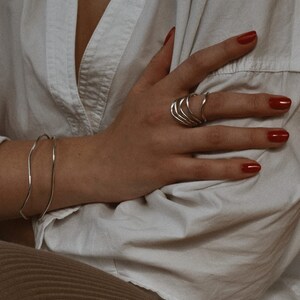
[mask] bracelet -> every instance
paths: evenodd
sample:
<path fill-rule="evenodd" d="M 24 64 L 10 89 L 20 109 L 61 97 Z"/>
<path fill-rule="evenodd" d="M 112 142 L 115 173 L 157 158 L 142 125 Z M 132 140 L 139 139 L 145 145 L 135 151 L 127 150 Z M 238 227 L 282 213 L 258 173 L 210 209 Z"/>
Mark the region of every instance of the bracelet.
<path fill-rule="evenodd" d="M 21 208 L 19 212 L 22 217 L 26 220 L 29 220 L 29 217 L 26 216 L 23 211 L 31 195 L 32 189 L 32 180 L 31 169 L 31 165 L 32 155 L 38 144 L 41 139 L 45 137 L 45 138 L 50 139 L 50 138 L 47 134 L 43 134 L 37 138 L 32 147 L 30 150 L 27 161 L 28 171 L 28 191 L 25 199 Z"/>
<path fill-rule="evenodd" d="M 42 214 L 40 216 L 38 220 L 41 220 L 45 215 L 48 211 L 53 201 L 54 190 L 55 186 L 55 175 L 56 157 L 56 139 L 54 136 L 50 139 L 53 141 L 52 156 L 52 165 L 51 182 L 51 190 L 50 195 L 46 208 Z"/>

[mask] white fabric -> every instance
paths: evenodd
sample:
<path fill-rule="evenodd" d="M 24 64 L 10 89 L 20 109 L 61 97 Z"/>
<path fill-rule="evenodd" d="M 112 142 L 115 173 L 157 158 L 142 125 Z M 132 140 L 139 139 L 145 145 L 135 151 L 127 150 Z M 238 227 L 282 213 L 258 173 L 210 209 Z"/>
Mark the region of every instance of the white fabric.
<path fill-rule="evenodd" d="M 41 223 L 34 223 L 36 247 L 62 253 L 102 269 L 121 278 L 157 292 L 165 299 L 259 299 L 286 269 L 285 275 L 265 294 L 266 300 L 287 300 L 300 299 L 300 255 L 300 226 L 299 222 L 300 208 L 300 141 L 299 137 L 300 119 L 300 1 L 294 0 L 277 1 L 271 0 L 184 1 L 174 0 L 112 0 L 89 44 L 83 59 L 78 90 L 75 78 L 74 53 L 77 4 L 75 0 L 0 0 L 0 69 L 3 74 L 0 78 L 0 132 L 2 136 L 14 139 L 35 138 L 42 133 L 59 136 L 92 134 L 107 127 L 117 114 L 127 93 L 152 56 L 162 45 L 165 35 L 172 26 L 176 24 L 176 37 L 173 61 L 173 68 L 195 51 L 233 35 L 254 29 L 259 32 L 259 43 L 255 50 L 245 57 L 228 65 L 211 75 L 199 85 L 198 91 L 233 90 L 243 92 L 266 92 L 290 96 L 293 100 L 291 111 L 283 117 L 264 120 L 247 119 L 225 122 L 241 126 L 284 126 L 292 135 L 287 145 L 281 150 L 253 150 L 211 156 L 246 156 L 258 160 L 263 166 L 261 173 L 252 179 L 234 182 L 208 181 L 174 184 L 153 192 L 144 198 L 125 202 L 114 208 L 108 205 L 98 204 L 58 211 L 46 215 Z M 294 258 L 291 268 L 287 268 Z"/>

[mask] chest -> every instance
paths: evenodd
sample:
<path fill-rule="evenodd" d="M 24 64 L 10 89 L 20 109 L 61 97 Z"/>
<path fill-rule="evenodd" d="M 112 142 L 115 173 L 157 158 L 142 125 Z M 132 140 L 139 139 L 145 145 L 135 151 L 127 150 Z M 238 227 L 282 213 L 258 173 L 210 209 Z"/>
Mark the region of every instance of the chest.
<path fill-rule="evenodd" d="M 92 35 L 96 28 L 110 1 L 108 0 L 104 0 L 100 1 L 96 0 L 78 0 L 77 23 L 76 25 L 75 52 L 76 79 L 78 80 L 78 73 L 80 68 L 80 64 L 84 53 L 87 46 L 92 36 Z"/>
<path fill-rule="evenodd" d="M 166 32 L 171 26 L 170 22 L 157 22 L 157 12 L 162 4 L 166 6 L 169 2 L 148 2 L 141 0 L 118 0 L 106 1 L 106 7 L 87 5 L 89 0 L 42 1 L 36 0 L 27 0 L 23 2 L 12 0 L 14 14 L 18 13 L 11 30 L 6 33 L 5 38 L 11 48 L 0 47 L 0 52 L 5 59 L 1 60 L 3 70 L 7 70 L 5 82 L 0 80 L 2 99 L 10 99 L 9 106 L 1 107 L 0 101 L 0 114 L 5 115 L 5 122 L 0 123 L 0 129 L 12 138 L 34 138 L 46 130 L 50 135 L 63 136 L 93 134 L 109 126 L 119 111 L 126 96 L 141 72 L 162 43 Z M 5 23 L 4 13 L 0 10 L 0 24 Z M 160 36 L 157 25 L 161 29 L 161 24 L 165 24 Z M 14 121 L 17 114 L 18 122 Z"/>
<path fill-rule="evenodd" d="M 41 61 L 46 63 L 39 78 L 45 78 L 44 86 L 51 94 L 51 101 L 45 101 L 45 106 L 52 105 L 57 114 L 57 108 L 71 130 L 71 135 L 81 135 L 92 134 L 107 127 L 115 116 L 124 97 L 132 84 L 128 77 L 128 67 L 132 71 L 136 68 L 132 63 L 137 56 L 132 50 L 128 52 L 132 57 L 128 58 L 125 54 L 130 40 L 137 40 L 132 34 L 141 27 L 136 25 L 144 9 L 145 3 L 138 0 L 125 1 L 121 0 L 104 1 L 85 0 L 81 1 L 67 0 L 63 1 L 48 1 L 47 6 L 43 8 L 46 15 L 44 31 L 46 57 L 41 57 Z M 28 54 L 32 61 L 31 49 L 27 49 Z M 122 90 L 122 96 L 115 93 Z M 26 36 L 32 35 L 29 31 Z M 122 65 L 123 60 L 126 66 Z"/>

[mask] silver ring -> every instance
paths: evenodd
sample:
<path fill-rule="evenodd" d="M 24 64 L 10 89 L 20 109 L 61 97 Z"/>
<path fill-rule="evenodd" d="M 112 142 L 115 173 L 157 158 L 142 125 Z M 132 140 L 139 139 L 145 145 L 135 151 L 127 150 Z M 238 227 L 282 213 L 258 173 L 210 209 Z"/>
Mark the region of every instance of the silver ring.
<path fill-rule="evenodd" d="M 204 109 L 208 99 L 209 93 L 210 92 L 206 92 L 204 95 L 204 98 L 202 100 L 200 110 L 200 117 L 202 121 L 202 123 L 206 123 L 207 121 L 207 120 L 204 114 Z"/>
<path fill-rule="evenodd" d="M 174 118 L 176 121 L 185 126 L 190 127 L 197 127 L 202 125 L 207 122 L 207 120 L 204 114 L 204 108 L 208 98 L 209 92 L 204 93 L 204 97 L 201 102 L 200 109 L 200 118 L 199 118 L 193 114 L 190 108 L 189 99 L 190 101 L 191 97 L 198 96 L 198 94 L 193 93 L 181 98 L 179 98 L 173 101 L 171 105 L 171 114 Z"/>

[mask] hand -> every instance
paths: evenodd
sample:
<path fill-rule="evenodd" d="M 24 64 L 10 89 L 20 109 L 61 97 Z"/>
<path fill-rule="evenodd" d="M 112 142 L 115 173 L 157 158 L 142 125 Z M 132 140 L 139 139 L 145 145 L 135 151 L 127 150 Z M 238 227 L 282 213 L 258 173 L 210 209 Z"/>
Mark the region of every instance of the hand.
<path fill-rule="evenodd" d="M 93 162 L 93 179 L 95 195 L 105 202 L 117 202 L 142 196 L 167 184 L 186 181 L 220 179 L 234 180 L 247 178 L 257 174 L 261 167 L 257 162 L 244 158 L 220 159 L 208 159 L 194 158 L 192 153 L 197 153 L 213 151 L 228 151 L 248 149 L 276 148 L 281 146 L 288 140 L 288 134 L 285 130 L 276 128 L 243 128 L 224 126 L 206 126 L 191 128 L 180 125 L 172 116 L 170 112 L 170 106 L 173 101 L 190 93 L 208 74 L 233 60 L 245 55 L 255 47 L 257 39 L 255 32 L 232 38 L 197 52 L 190 57 L 175 70 L 169 73 L 174 39 L 174 33 L 168 41 L 150 63 L 141 77 L 129 93 L 122 110 L 114 122 L 106 131 L 95 136 L 97 147 L 97 153 Z M 286 113 L 290 106 L 291 102 L 287 97 L 265 94 L 245 94 L 226 92 L 210 93 L 205 109 L 205 115 L 208 121 L 226 118 L 257 117 L 267 117 L 276 116 Z M 199 108 L 201 96 L 191 98 L 191 108 L 195 113 Z"/>

